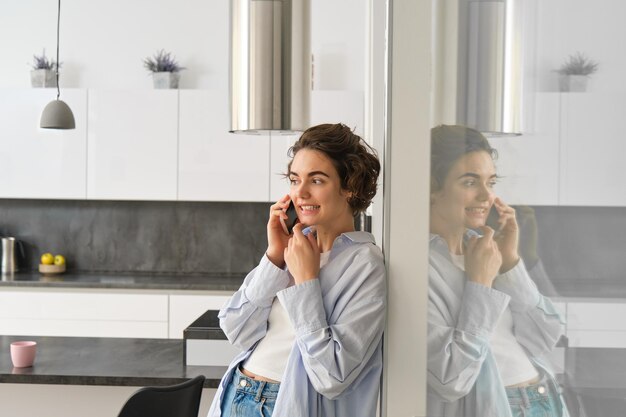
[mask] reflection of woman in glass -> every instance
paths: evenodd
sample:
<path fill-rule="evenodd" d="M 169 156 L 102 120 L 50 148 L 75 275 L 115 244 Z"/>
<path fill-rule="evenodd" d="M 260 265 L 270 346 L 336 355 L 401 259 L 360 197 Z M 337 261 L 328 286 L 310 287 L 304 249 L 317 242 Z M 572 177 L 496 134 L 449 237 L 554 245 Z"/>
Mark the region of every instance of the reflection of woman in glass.
<path fill-rule="evenodd" d="M 550 301 L 541 295 L 531 280 L 518 253 L 518 226 L 514 210 L 495 195 L 494 186 L 497 179 L 493 158 L 495 152 L 480 132 L 460 126 L 440 126 L 432 129 L 430 249 L 429 261 L 428 400 L 428 416 L 499 417 L 522 416 L 566 416 L 568 411 L 564 407 L 553 376 L 542 364 L 539 358 L 553 348 L 563 331 L 562 321 Z M 497 231 L 486 226 L 486 219 L 493 206 L 499 215 Z"/>
<path fill-rule="evenodd" d="M 386 291 L 383 258 L 370 233 L 354 231 L 354 215 L 365 210 L 375 195 L 380 163 L 367 145 L 344 124 L 324 124 L 307 129 L 291 149 L 293 157 L 287 170 L 291 186 L 289 194 L 271 206 L 267 226 L 268 248 L 260 263 L 245 279 L 243 284 L 219 313 L 220 324 L 231 343 L 243 351 L 233 360 L 217 391 L 209 417 L 288 416 L 375 417 L 382 365 L 382 336 L 385 320 Z M 300 223 L 296 224 L 291 235 L 284 232 L 279 219 L 287 217 L 285 211 L 292 200 Z"/>

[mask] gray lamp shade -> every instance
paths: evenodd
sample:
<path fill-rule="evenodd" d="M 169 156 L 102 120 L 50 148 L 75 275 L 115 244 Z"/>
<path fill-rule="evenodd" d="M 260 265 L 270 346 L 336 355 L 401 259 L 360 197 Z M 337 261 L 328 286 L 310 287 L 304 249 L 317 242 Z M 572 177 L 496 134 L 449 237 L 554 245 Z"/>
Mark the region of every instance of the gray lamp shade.
<path fill-rule="evenodd" d="M 75 120 L 72 112 L 69 106 L 64 101 L 56 99 L 47 104 L 42 113 L 40 123 L 40 128 L 53 129 L 75 129 Z"/>

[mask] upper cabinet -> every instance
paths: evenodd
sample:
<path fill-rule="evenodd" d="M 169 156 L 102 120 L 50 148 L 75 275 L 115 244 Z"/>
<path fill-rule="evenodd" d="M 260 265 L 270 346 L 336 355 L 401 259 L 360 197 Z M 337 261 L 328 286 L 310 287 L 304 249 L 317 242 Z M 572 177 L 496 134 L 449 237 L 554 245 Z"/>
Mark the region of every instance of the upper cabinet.
<path fill-rule="evenodd" d="M 626 206 L 626 191 L 623 191 L 626 178 L 624 163 L 626 152 L 626 142 L 624 138 L 624 129 L 620 126 L 626 115 L 626 102 L 624 93 L 604 93 L 589 92 L 585 93 L 562 93 L 561 120 L 561 167 L 560 174 L 561 204 L 576 206 Z"/>
<path fill-rule="evenodd" d="M 88 110 L 88 138 L 87 161 L 88 185 L 87 197 L 91 199 L 157 200 L 176 200 L 177 194 L 178 90 L 89 90 Z"/>
<path fill-rule="evenodd" d="M 40 115 L 47 103 L 56 98 L 56 89 L 13 89 L 0 91 L 0 159 L 2 173 L 0 181 L 0 198 L 39 198 L 82 199 L 86 198 L 86 108 L 87 92 L 83 89 L 64 89 L 61 99 L 67 103 L 73 111 L 76 122 L 76 129 L 67 131 L 49 130 L 39 128 Z"/>
<path fill-rule="evenodd" d="M 178 200 L 203 201 L 268 201 L 270 185 L 269 167 L 270 163 L 270 150 L 269 135 L 234 134 L 229 132 L 228 92 L 217 90 L 180 90 L 178 196 Z"/>
<path fill-rule="evenodd" d="M 626 153 L 626 142 L 620 140 L 622 132 L 618 122 L 626 113 L 623 93 L 586 92 L 582 93 L 537 93 L 534 99 L 527 132 L 520 137 L 491 138 L 490 143 L 497 149 L 499 157 L 496 163 L 498 174 L 501 178 L 497 187 L 497 193 L 509 204 L 564 206 L 626 206 L 626 193 L 617 192 L 626 181 L 623 158 Z"/>

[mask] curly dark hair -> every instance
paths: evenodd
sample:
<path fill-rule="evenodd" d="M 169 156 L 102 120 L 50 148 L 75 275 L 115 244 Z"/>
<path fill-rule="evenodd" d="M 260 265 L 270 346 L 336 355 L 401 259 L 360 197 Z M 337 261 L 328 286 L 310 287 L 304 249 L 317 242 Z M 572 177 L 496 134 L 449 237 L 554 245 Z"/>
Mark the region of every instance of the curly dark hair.
<path fill-rule="evenodd" d="M 289 156 L 293 159 L 297 152 L 303 149 L 315 150 L 321 152 L 328 157 L 333 164 L 339 175 L 341 188 L 351 193 L 351 197 L 348 198 L 348 203 L 355 215 L 366 210 L 376 193 L 377 189 L 377 181 L 381 168 L 376 151 L 359 136 L 353 133 L 351 129 L 343 124 L 321 124 L 307 129 L 289 150 Z M 288 165 L 288 173 L 291 172 L 291 161 Z"/>
<path fill-rule="evenodd" d="M 458 159 L 467 154 L 472 152 L 481 151 L 487 152 L 493 160 L 497 159 L 497 151 L 491 147 L 485 136 L 480 132 L 474 129 L 468 127 L 457 125 L 440 125 L 431 129 L 431 192 L 437 191 L 442 187 L 451 168 Z"/>

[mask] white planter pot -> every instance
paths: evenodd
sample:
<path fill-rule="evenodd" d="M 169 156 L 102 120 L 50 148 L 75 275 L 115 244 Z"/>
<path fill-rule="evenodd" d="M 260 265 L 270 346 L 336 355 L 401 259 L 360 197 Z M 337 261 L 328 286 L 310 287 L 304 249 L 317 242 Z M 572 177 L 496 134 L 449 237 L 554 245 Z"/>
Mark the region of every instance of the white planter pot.
<path fill-rule="evenodd" d="M 37 69 L 35 70 L 31 70 L 31 86 L 35 88 L 57 87 L 56 77 L 56 73 L 52 70 L 46 69 Z"/>
<path fill-rule="evenodd" d="M 587 89 L 588 76 L 582 75 L 562 75 L 560 78 L 560 91 L 565 92 L 585 92 Z"/>
<path fill-rule="evenodd" d="M 178 88 L 180 76 L 179 72 L 155 72 L 152 74 L 153 78 L 153 82 L 154 88 L 159 89 L 174 89 Z"/>

